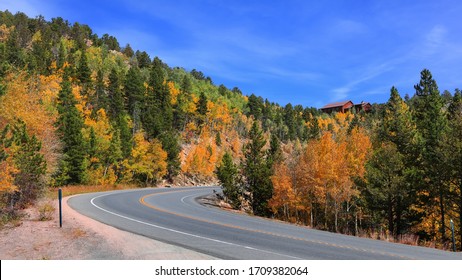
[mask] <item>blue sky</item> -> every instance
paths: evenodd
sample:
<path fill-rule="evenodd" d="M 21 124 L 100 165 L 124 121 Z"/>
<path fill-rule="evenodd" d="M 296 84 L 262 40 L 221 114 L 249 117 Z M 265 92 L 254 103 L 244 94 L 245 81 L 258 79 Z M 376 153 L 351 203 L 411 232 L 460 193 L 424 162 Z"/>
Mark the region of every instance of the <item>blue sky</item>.
<path fill-rule="evenodd" d="M 122 47 L 128 42 L 135 49 L 147 51 L 152 57 L 157 56 L 170 65 L 183 67 L 187 70 L 197 69 L 213 79 L 215 85 L 223 84 L 230 88 L 237 86 L 246 94 L 254 93 L 282 105 L 289 103 L 320 107 L 327 103 L 341 100 L 384 102 L 388 99 L 390 88 L 395 85 L 401 94 L 414 94 L 413 86 L 420 80 L 420 70 L 429 68 L 442 91 L 462 87 L 462 1 L 411 1 L 403 0 L 363 1 L 359 0 L 339 1 L 298 1 L 294 0 L 276 1 L 206 1 L 185 1 L 81 0 L 77 1 L 57 0 L 0 0 L 0 10 L 21 11 L 32 17 L 42 15 L 47 19 L 60 16 L 70 21 L 87 24 L 100 36 L 106 33 L 117 37 Z"/>

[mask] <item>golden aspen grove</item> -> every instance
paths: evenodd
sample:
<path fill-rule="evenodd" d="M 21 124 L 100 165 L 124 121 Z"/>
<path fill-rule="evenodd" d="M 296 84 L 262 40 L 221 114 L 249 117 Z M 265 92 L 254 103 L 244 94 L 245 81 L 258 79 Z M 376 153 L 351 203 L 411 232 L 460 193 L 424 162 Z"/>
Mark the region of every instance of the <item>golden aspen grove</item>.
<path fill-rule="evenodd" d="M 391 88 L 388 103 L 373 104 L 370 112 L 352 110 L 328 114 L 314 108 L 290 104 L 280 105 L 253 94 L 244 95 L 238 87 L 231 89 L 216 84 L 201 71 L 169 66 L 158 57 L 151 58 L 145 51 L 133 50 L 130 45 L 120 46 L 116 38 L 107 34 L 98 37 L 89 26 L 56 18 L 48 20 L 0 11 L 0 212 L 3 224 L 14 217 L 18 210 L 32 204 L 47 190 L 69 185 L 89 186 L 94 185 L 111 186 L 125 184 L 140 187 L 163 185 L 187 186 L 194 185 L 221 185 L 225 195 L 222 199 L 238 210 L 332 232 L 403 242 L 448 249 L 450 245 L 449 222 L 454 220 L 457 250 L 462 250 L 462 96 L 458 89 L 453 93 L 440 91 L 429 70 L 415 74 L 415 96 L 403 99 L 396 88 Z"/>

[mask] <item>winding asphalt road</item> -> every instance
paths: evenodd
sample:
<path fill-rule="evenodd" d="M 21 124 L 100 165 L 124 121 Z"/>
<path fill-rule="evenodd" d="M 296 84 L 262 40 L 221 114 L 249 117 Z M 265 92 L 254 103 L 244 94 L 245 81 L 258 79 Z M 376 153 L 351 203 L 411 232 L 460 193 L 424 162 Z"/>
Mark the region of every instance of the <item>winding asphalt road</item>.
<path fill-rule="evenodd" d="M 332 260 L 343 259 L 352 260 L 359 259 L 363 260 L 370 259 L 376 260 L 385 259 L 462 259 L 462 254 L 426 248 L 398 244 L 331 233 L 226 211 L 202 205 L 197 202 L 198 197 L 209 195 L 220 188 L 206 187 L 193 187 L 195 188 L 147 189 L 86 194 L 72 197 L 68 200 L 68 204 L 77 211 L 96 220 L 120 229 L 224 259 L 315 259 Z"/>

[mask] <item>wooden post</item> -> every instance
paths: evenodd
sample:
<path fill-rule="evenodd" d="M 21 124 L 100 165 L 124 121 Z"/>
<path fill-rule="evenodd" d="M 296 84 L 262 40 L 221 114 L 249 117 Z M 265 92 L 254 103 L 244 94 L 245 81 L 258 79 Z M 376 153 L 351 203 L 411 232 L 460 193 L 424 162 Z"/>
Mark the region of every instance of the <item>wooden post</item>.
<path fill-rule="evenodd" d="M 62 190 L 60 187 L 58 190 L 59 209 L 59 220 L 60 228 L 62 228 Z"/>

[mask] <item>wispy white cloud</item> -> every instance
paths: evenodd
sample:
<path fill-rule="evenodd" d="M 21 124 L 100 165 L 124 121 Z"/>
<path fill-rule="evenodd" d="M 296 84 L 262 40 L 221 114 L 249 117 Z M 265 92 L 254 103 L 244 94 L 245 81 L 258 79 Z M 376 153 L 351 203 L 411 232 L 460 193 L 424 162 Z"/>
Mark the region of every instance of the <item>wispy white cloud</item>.
<path fill-rule="evenodd" d="M 55 17 L 60 15 L 56 13 L 58 9 L 54 3 L 49 3 L 49 1 L 37 0 L 0 0 L 0 10 L 7 10 L 13 13 L 13 14 L 17 12 L 22 12 L 29 16 L 33 18 L 40 15 L 45 16 Z"/>
<path fill-rule="evenodd" d="M 288 56 L 292 55 L 298 51 L 292 42 L 286 42 L 279 40 L 274 40 L 273 38 L 261 35 L 257 32 L 251 32 L 248 28 L 242 27 L 236 28 L 208 28 L 208 29 L 195 32 L 195 36 L 199 41 L 204 43 L 211 42 L 226 49 L 234 49 L 241 54 L 258 55 L 256 56 L 271 58 Z"/>
<path fill-rule="evenodd" d="M 353 88 L 351 86 L 347 85 L 347 86 L 336 88 L 331 91 L 331 97 L 332 101 L 339 101 L 344 100 L 348 97 L 350 93 Z"/>
<path fill-rule="evenodd" d="M 424 40 L 422 45 L 418 47 L 420 47 L 421 51 L 420 50 L 420 55 L 427 57 L 435 54 L 436 53 L 441 51 L 447 44 L 446 38 L 447 32 L 446 28 L 444 26 L 440 25 L 436 25 L 431 29 L 429 33 L 424 36 Z"/>
<path fill-rule="evenodd" d="M 351 79 L 345 84 L 330 91 L 330 96 L 333 101 L 339 101 L 345 99 L 352 94 L 356 90 L 358 86 L 371 80 L 376 78 L 385 73 L 391 71 L 395 68 L 399 61 L 399 58 L 391 61 L 377 65 L 366 65 L 358 67 L 354 72 L 356 79 Z M 348 71 L 347 69 L 342 71 Z"/>
<path fill-rule="evenodd" d="M 414 45 L 406 58 L 431 64 L 440 63 L 445 63 L 462 59 L 462 41 L 460 36 L 454 36 L 455 34 L 450 32 L 447 27 L 441 24 L 437 24 L 432 27 L 429 32 L 421 36 L 419 39 L 415 41 Z"/>
<path fill-rule="evenodd" d="M 0 10 L 8 10 L 13 13 L 19 12 L 23 12 L 32 17 L 40 15 L 42 13 L 40 9 L 38 7 L 39 2 L 43 2 L 44 1 L 28 0 L 21 1 L 19 0 L 4 0 L 0 1 Z"/>
<path fill-rule="evenodd" d="M 284 78 L 289 78 L 297 80 L 310 81 L 316 81 L 322 78 L 323 76 L 322 74 L 318 72 L 302 71 L 298 71 L 286 68 L 275 68 L 271 67 L 265 70 L 265 72 L 274 76 Z"/>

